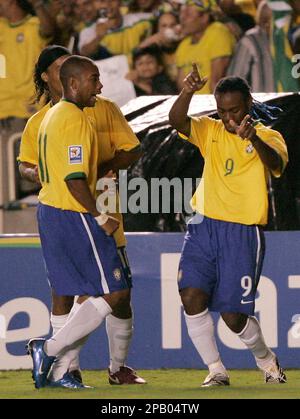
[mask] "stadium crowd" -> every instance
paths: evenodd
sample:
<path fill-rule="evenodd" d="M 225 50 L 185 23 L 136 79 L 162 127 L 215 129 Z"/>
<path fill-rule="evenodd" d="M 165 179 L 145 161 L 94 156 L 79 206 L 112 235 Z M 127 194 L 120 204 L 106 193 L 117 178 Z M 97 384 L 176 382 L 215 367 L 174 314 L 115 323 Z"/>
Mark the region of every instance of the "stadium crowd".
<path fill-rule="evenodd" d="M 197 63 L 199 70 L 209 81 L 201 93 L 205 94 L 212 93 L 217 82 L 225 75 L 236 75 L 246 78 L 254 92 L 299 91 L 299 79 L 292 78 L 291 71 L 292 65 L 291 57 L 300 52 L 300 0 L 290 0 L 281 12 L 286 18 L 284 25 L 276 27 L 276 11 L 271 11 L 273 1 L 257 0 L 74 0 L 0 0 L 0 55 L 5 66 L 5 77 L 0 78 L 0 119 L 3 124 L 7 119 L 16 118 L 27 119 L 38 107 L 31 100 L 34 94 L 33 70 L 41 50 L 48 44 L 58 44 L 66 47 L 73 53 L 100 60 L 117 55 L 127 55 L 130 70 L 126 77 L 134 83 L 136 95 L 175 94 L 181 90 L 184 78 L 191 70 L 193 62 Z M 285 59 L 287 66 L 282 65 Z"/>

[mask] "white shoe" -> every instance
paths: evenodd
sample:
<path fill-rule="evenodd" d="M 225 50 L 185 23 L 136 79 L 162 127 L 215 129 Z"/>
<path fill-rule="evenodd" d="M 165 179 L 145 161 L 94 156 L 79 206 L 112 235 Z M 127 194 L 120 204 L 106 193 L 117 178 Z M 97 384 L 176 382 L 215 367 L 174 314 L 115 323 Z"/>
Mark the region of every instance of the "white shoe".
<path fill-rule="evenodd" d="M 264 379 L 265 383 L 271 384 L 272 383 L 286 383 L 287 379 L 285 374 L 283 370 L 280 366 L 278 360 L 276 356 L 274 356 L 274 357 L 270 362 L 268 365 L 260 366 L 257 362 L 258 367 L 263 371 L 264 375 Z"/>
<path fill-rule="evenodd" d="M 230 384 L 229 376 L 225 373 L 210 373 L 205 379 L 201 387 L 221 386 L 229 386 Z"/>

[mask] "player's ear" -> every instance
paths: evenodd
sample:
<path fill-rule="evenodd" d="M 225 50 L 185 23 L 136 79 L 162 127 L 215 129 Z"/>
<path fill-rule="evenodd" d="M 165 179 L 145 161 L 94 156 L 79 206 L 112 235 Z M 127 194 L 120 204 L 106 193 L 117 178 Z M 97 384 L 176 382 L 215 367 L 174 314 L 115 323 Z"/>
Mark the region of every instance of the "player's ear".
<path fill-rule="evenodd" d="M 43 72 L 41 75 L 42 80 L 46 83 L 48 83 L 48 76 L 46 72 Z"/>

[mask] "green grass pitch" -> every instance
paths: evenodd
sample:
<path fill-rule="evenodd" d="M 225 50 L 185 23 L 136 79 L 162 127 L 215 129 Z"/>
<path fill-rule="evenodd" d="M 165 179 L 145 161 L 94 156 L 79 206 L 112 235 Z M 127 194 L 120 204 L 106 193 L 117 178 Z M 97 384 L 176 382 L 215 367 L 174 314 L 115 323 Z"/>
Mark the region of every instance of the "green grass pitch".
<path fill-rule="evenodd" d="M 163 369 L 161 370 L 140 370 L 139 374 L 149 382 L 145 385 L 121 386 L 112 386 L 108 384 L 106 371 L 83 371 L 83 377 L 85 384 L 93 386 L 93 389 L 77 390 L 44 388 L 39 390 L 34 389 L 30 371 L 0 371 L 0 399 L 182 399 L 267 399 L 271 398 L 278 399 L 300 399 L 300 370 L 287 370 L 288 383 L 284 384 L 264 384 L 262 372 L 251 370 L 236 370 L 230 371 L 231 386 L 220 388 L 201 388 L 200 385 L 206 375 L 206 371 L 175 369 Z"/>

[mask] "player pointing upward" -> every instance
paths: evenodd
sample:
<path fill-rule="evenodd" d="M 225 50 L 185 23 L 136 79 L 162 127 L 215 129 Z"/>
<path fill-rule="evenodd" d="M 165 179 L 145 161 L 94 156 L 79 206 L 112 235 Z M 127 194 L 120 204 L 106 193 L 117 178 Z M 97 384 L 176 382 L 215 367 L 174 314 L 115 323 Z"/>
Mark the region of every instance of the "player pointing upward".
<path fill-rule="evenodd" d="M 252 352 L 258 366 L 265 373 L 265 382 L 286 383 L 286 377 L 274 353 L 266 346 L 259 323 L 254 316 L 255 296 L 264 257 L 264 238 L 262 228 L 267 222 L 268 207 L 267 186 L 267 174 L 270 170 L 276 177 L 280 176 L 288 160 L 286 145 L 281 135 L 277 132 L 266 127 L 261 123 L 254 124 L 250 116 L 253 105 L 250 89 L 245 80 L 237 77 L 228 77 L 220 80 L 214 91 L 220 121 L 207 117 L 189 117 L 187 113 L 193 94 L 204 86 L 207 80 L 200 77 L 197 67 L 193 64 L 193 69 L 184 80 L 184 86 L 169 115 L 171 125 L 189 141 L 199 148 L 205 162 L 202 181 L 192 200 L 192 205 L 197 214 L 189 224 L 182 252 L 179 268 L 179 290 L 185 313 L 185 317 L 189 335 L 195 347 L 210 371 L 203 384 L 204 388 L 215 385 L 229 385 L 229 377 L 220 357 L 214 335 L 214 326 L 209 310 L 220 312 L 226 324 Z"/>

